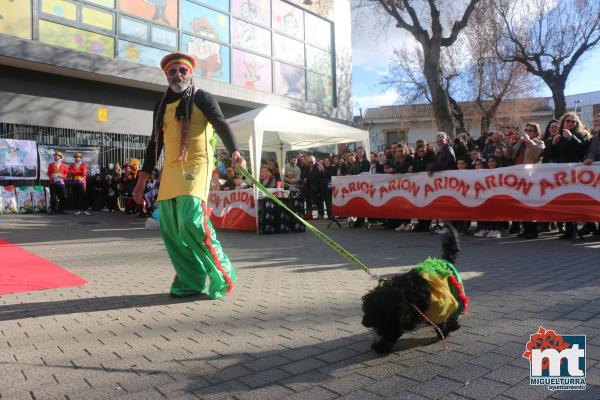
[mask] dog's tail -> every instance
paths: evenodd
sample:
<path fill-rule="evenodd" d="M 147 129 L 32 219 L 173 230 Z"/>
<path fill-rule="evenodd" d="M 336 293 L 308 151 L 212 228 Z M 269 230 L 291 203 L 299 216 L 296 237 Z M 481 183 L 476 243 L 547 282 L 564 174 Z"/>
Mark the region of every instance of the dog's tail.
<path fill-rule="evenodd" d="M 448 228 L 448 232 L 443 235 L 442 240 L 442 254 L 441 258 L 453 264 L 454 264 L 457 256 L 460 251 L 460 246 L 458 238 L 458 234 L 456 230 L 452 224 L 446 223 L 446 227 Z"/>

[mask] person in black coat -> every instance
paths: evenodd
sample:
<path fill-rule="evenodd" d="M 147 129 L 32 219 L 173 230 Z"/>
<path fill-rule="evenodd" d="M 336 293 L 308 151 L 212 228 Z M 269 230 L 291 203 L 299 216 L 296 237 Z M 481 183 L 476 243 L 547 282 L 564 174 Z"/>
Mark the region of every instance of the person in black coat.
<path fill-rule="evenodd" d="M 436 143 L 438 147 L 439 151 L 435 154 L 434 159 L 427 167 L 427 171 L 429 175 L 437 171 L 451 170 L 456 169 L 456 157 L 453 149 L 449 142 L 447 134 L 443 132 L 439 132 L 436 136 Z"/>
<path fill-rule="evenodd" d="M 331 162 L 330 158 L 325 158 L 323 161 L 323 170 L 321 180 L 321 192 L 323 196 L 326 207 L 327 215 L 328 219 L 333 219 L 332 198 L 332 177 L 337 175 L 337 169 Z"/>
<path fill-rule="evenodd" d="M 366 157 L 365 151 L 364 151 L 363 147 L 358 147 L 356 151 L 356 162 L 358 163 L 360 172 L 358 173 L 366 172 L 370 172 L 370 168 L 371 164 L 369 160 Z"/>
<path fill-rule="evenodd" d="M 319 218 L 324 218 L 323 201 L 321 191 L 323 168 L 316 160 L 314 156 L 308 156 L 308 171 L 306 183 L 307 192 L 306 197 L 307 213 L 306 218 L 310 220 L 312 219 L 312 208 L 316 203 Z"/>

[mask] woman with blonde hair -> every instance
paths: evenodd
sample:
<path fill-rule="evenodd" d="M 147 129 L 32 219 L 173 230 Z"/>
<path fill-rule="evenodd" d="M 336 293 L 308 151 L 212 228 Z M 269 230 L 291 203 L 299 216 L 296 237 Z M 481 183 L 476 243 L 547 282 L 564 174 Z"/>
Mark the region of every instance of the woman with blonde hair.
<path fill-rule="evenodd" d="M 557 162 L 564 163 L 578 163 L 583 162 L 590 145 L 590 136 L 576 113 L 570 112 L 563 115 L 560 119 L 558 133 L 553 137 L 552 142 L 558 149 L 558 158 Z M 559 239 L 574 239 L 577 233 L 581 236 L 582 234 L 590 233 L 584 230 L 576 232 L 576 222 L 569 222 L 565 224 L 565 232 Z"/>

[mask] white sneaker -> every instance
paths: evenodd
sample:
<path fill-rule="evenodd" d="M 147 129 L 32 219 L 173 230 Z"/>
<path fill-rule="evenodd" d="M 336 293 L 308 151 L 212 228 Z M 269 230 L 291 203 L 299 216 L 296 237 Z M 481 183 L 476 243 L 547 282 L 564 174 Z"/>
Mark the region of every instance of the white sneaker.
<path fill-rule="evenodd" d="M 473 234 L 474 237 L 486 237 L 489 231 L 484 229 L 478 231 Z"/>
<path fill-rule="evenodd" d="M 77 211 L 73 214 L 76 215 L 80 215 L 81 213 L 81 211 Z"/>
<path fill-rule="evenodd" d="M 90 216 L 88 215 L 92 215 L 87 211 L 84 211 L 84 214 Z"/>
<path fill-rule="evenodd" d="M 502 237 L 500 232 L 497 230 L 490 230 L 486 236 L 488 238 L 494 238 L 498 239 Z"/>
<path fill-rule="evenodd" d="M 405 231 L 406 229 L 406 225 L 404 224 L 402 224 L 396 228 L 395 227 L 395 231 Z"/>
<path fill-rule="evenodd" d="M 436 231 L 434 232 L 441 235 L 443 235 L 449 232 L 448 228 L 444 227 Z"/>

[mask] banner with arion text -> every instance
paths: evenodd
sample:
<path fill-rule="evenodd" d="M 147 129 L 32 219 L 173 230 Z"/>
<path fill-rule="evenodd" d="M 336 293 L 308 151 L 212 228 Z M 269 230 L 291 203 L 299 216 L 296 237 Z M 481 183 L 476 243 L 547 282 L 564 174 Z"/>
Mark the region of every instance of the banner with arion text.
<path fill-rule="evenodd" d="M 575 164 L 532 164 L 493 169 L 469 170 L 456 170 L 436 172 L 429 177 L 427 173 L 401 174 L 365 174 L 353 176 L 333 177 L 333 210 L 335 216 L 351 216 L 377 218 L 401 218 L 496 221 L 600 221 L 600 162 L 591 165 Z"/>

